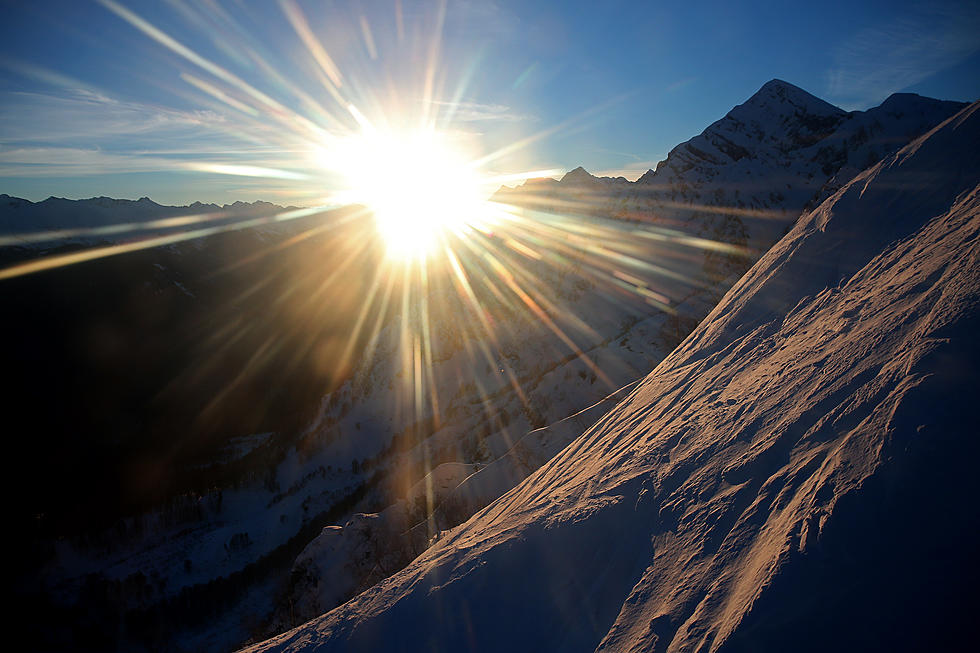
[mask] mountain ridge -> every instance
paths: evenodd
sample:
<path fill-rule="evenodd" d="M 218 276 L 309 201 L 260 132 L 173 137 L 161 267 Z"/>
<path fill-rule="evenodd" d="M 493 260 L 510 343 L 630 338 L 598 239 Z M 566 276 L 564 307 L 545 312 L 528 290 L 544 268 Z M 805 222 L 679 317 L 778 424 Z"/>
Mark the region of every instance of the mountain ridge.
<path fill-rule="evenodd" d="M 229 204 L 219 204 L 212 202 L 195 201 L 185 205 L 171 205 L 161 204 L 146 196 L 142 196 L 135 200 L 124 198 L 115 198 L 107 196 L 96 196 L 74 199 L 51 195 L 43 200 L 34 201 L 0 192 L 0 201 L 8 201 L 23 205 L 36 205 L 48 202 L 71 202 L 89 204 L 117 204 L 125 206 L 133 204 L 151 205 L 164 208 L 183 209 L 200 206 L 214 207 L 224 209 L 240 206 L 266 205 L 281 208 L 299 208 L 297 207 L 280 205 L 260 199 L 249 202 L 237 200 Z"/>
<path fill-rule="evenodd" d="M 945 106 L 950 110 L 964 107 L 968 103 L 935 99 L 913 93 L 892 93 L 881 104 L 862 111 L 845 111 L 795 85 L 775 77 L 765 84 L 744 102 L 736 106 L 721 119 L 713 123 L 700 134 L 672 148 L 667 159 L 660 161 L 655 169 L 649 169 L 633 182 L 624 178 L 598 177 L 591 175 L 584 167 L 580 166 L 566 174 L 559 183 L 573 173 L 573 179 L 581 179 L 584 172 L 593 180 L 620 180 L 631 185 L 651 183 L 660 168 L 667 165 L 671 155 L 690 146 L 697 148 L 698 139 L 717 132 L 726 119 L 742 124 L 746 115 L 768 110 L 775 107 L 775 112 L 782 121 L 800 117 L 798 111 L 817 120 L 826 120 L 830 123 L 839 118 L 838 123 L 860 116 L 875 116 L 882 113 L 902 113 L 910 107 L 920 111 L 926 106 L 936 107 Z M 729 156 L 737 161 L 744 156 L 742 148 L 734 148 Z M 904 145 L 908 138 L 894 146 Z M 533 185 L 538 180 L 529 180 Z"/>
<path fill-rule="evenodd" d="M 0 231 L 4 235 L 49 231 L 82 230 L 132 222 L 136 224 L 147 221 L 198 213 L 203 210 L 215 213 L 225 211 L 241 215 L 269 211 L 278 212 L 296 210 L 294 206 L 282 206 L 260 200 L 249 202 L 238 201 L 222 205 L 196 202 L 186 205 L 162 205 L 145 196 L 135 200 L 113 198 L 101 196 L 76 200 L 53 196 L 37 202 L 0 193 Z"/>

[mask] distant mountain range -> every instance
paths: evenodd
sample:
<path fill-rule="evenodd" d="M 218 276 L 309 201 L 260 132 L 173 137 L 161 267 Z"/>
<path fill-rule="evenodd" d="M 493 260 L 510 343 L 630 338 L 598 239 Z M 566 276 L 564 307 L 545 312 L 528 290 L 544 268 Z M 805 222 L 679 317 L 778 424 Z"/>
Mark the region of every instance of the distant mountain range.
<path fill-rule="evenodd" d="M 264 201 L 246 202 L 237 201 L 231 204 L 221 205 L 197 202 L 184 206 L 163 206 L 146 197 L 136 200 L 116 199 L 104 197 L 76 200 L 54 197 L 50 197 L 38 203 L 0 193 L 0 232 L 5 234 L 48 230 L 52 231 L 83 228 L 94 228 L 118 224 L 137 223 L 177 216 L 212 214 L 222 212 L 233 214 L 270 214 L 283 211 L 288 208 Z"/>
<path fill-rule="evenodd" d="M 282 230 L 282 225 L 275 224 L 275 217 L 303 213 L 295 207 L 285 207 L 262 201 L 247 203 L 240 201 L 224 205 L 196 203 L 185 206 L 167 206 L 158 204 L 146 197 L 133 201 L 103 197 L 75 200 L 52 197 L 37 203 L 0 193 L 0 246 L 30 248 L 34 250 L 45 250 L 72 245 L 89 245 L 127 241 L 170 233 L 215 230 L 231 227 L 245 220 L 250 220 L 249 227 L 264 222 L 267 229 L 271 227 Z"/>
<path fill-rule="evenodd" d="M 77 443 L 93 452 L 114 451 L 106 467 L 154 483 L 144 464 L 166 450 L 166 464 L 153 472 L 173 481 L 151 501 L 107 512 L 96 527 L 42 532 L 35 584 L 47 612 L 64 616 L 45 636 L 57 643 L 98 631 L 91 648 L 224 649 L 283 630 L 337 606 L 395 572 L 524 479 L 549 478 L 583 446 L 579 436 L 591 425 L 609 423 L 609 408 L 637 397 L 637 384 L 689 335 L 755 261 L 812 208 L 847 186 L 855 175 L 961 110 L 964 105 L 901 94 L 866 112 L 846 112 L 776 79 L 636 181 L 596 177 L 578 167 L 559 180 L 533 180 L 493 196 L 515 216 L 513 231 L 474 237 L 553 321 L 550 326 L 516 299 L 487 258 L 459 256 L 481 313 L 461 294 L 452 274 L 430 278 L 431 313 L 425 395 L 438 397 L 438 412 L 426 401 L 420 413 L 400 405 L 397 392 L 413 374 L 400 354 L 405 331 L 418 333 L 423 317 L 416 305 L 402 313 L 399 288 L 371 288 L 377 252 L 357 259 L 349 243 L 362 243 L 370 227 L 357 216 L 312 216 L 287 234 L 229 234 L 63 271 L 15 284 L 18 315 L 39 315 L 7 338 L 24 343 L 22 366 L 35 384 L 59 378 L 56 396 L 111 397 L 119 389 L 140 388 L 124 410 L 110 400 L 79 423 Z M 265 215 L 290 209 L 264 203 L 163 208 L 148 200 L 48 200 L 36 204 L 3 196 L 0 225 L 18 225 L 5 231 L 76 230 L 165 219 L 189 212 Z M 46 343 L 82 331 L 101 343 L 136 343 L 148 323 L 160 348 L 145 352 L 107 385 L 92 384 L 76 355 L 65 368 L 56 354 L 44 370 L 30 364 Z M 86 298 L 98 296 L 107 279 L 127 280 L 105 303 L 140 307 L 135 320 L 86 310 Z M 345 366 L 341 352 L 366 305 L 377 306 Z M 383 609 L 353 602 L 321 624 L 349 614 L 354 624 Z M 84 330 L 70 319 L 61 334 L 46 331 L 69 301 Z M 167 435 L 190 425 L 197 429 L 193 444 L 167 447 Z M 147 428 L 157 434 L 146 447 L 118 448 Z M 21 400 L 24 429 L 41 410 L 38 400 Z M 79 273 L 89 280 L 63 296 L 53 292 Z M 110 347 L 114 371 L 126 361 L 126 347 Z M 68 617 L 79 604 L 88 605 L 82 627 Z M 133 382 L 141 366 L 155 370 L 143 387 Z M 105 436 L 104 414 L 126 416 Z M 198 412 L 213 401 L 218 408 L 201 427 Z M 70 429 L 71 417 L 53 424 L 45 415 L 46 430 Z M 443 542 L 420 560 L 451 554 Z M 171 420 L 172 406 L 187 406 L 187 419 Z M 350 632 L 330 624 L 339 648 Z M 505 498 L 472 524 L 511 505 Z M 402 592 L 401 577 L 376 587 Z M 577 522 L 573 513 L 553 514 L 556 523 Z M 264 391 L 275 397 L 275 409 L 263 410 Z M 67 489 L 60 486 L 42 494 L 50 502 Z M 343 279 L 325 292 L 323 278 Z M 574 345 L 559 342 L 552 325 Z M 546 472 L 535 470 L 558 453 Z M 408 649 L 429 640 L 406 639 Z"/>

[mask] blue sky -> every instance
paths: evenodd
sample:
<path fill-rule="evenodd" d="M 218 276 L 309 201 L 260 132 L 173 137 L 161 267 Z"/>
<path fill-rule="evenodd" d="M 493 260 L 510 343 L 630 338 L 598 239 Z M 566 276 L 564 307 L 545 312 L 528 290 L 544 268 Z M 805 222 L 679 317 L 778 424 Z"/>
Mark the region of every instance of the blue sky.
<path fill-rule="evenodd" d="M 411 125 L 423 115 L 436 115 L 442 128 L 458 134 L 476 156 L 506 150 L 486 165 L 492 174 L 583 166 L 594 172 L 636 176 L 775 77 L 784 79 L 846 109 L 868 109 L 899 90 L 966 102 L 980 98 L 980 6 L 975 2 L 594 2 L 446 2 L 389 1 L 339 2 L 212 0 L 2 2 L 0 30 L 0 192 L 36 200 L 51 196 L 152 198 L 165 204 L 264 199 L 281 203 L 309 204 L 338 181 L 316 166 L 321 136 L 357 131 L 359 114 L 374 124 Z"/>

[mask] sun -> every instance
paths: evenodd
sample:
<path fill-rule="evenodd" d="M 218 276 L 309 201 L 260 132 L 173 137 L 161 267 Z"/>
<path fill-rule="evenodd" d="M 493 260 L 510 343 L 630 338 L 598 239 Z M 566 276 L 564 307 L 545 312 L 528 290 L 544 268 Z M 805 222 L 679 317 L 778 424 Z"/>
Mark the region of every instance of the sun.
<path fill-rule="evenodd" d="M 389 258 L 404 261 L 420 260 L 434 252 L 447 235 L 460 232 L 475 221 L 486 205 L 486 191 L 470 159 L 454 145 L 449 134 L 433 130 L 390 132 L 371 129 L 351 137 L 332 149 L 332 159 L 348 185 L 344 199 L 367 206 L 373 213 L 378 231 L 384 241 Z"/>

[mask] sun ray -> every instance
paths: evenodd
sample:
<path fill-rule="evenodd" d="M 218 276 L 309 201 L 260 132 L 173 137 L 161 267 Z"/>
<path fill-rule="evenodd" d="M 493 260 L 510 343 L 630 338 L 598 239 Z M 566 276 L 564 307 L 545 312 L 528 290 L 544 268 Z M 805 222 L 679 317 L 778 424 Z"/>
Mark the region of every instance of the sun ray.
<path fill-rule="evenodd" d="M 316 62 L 334 85 L 337 89 L 344 85 L 343 79 L 339 69 L 314 34 L 307 19 L 297 4 L 291 0 L 280 0 L 280 5 L 292 26 Z"/>
<path fill-rule="evenodd" d="M 0 270 L 0 280 L 8 279 L 111 256 L 193 240 L 221 233 L 252 228 L 284 220 L 292 220 L 322 212 L 321 207 L 291 211 L 264 217 L 241 219 L 225 224 L 141 239 L 136 241 L 104 246 L 92 247 L 69 253 L 45 256 L 9 266 Z M 109 233 L 121 233 L 114 231 L 106 232 L 104 228 L 77 230 L 79 236 L 102 235 Z M 44 232 L 29 234 L 37 242 L 56 239 L 45 236 Z M 139 224 L 128 231 L 154 230 L 161 227 Z M 50 234 L 58 232 L 46 232 Z"/>
<path fill-rule="evenodd" d="M 445 415 L 460 409 L 453 385 L 469 382 L 464 413 L 500 434 L 495 446 L 511 447 L 522 432 L 556 416 L 540 405 L 537 371 L 517 356 L 526 340 L 540 357 L 582 371 L 611 389 L 616 373 L 609 372 L 602 319 L 580 313 L 566 295 L 582 297 L 589 311 L 610 307 L 640 317 L 675 314 L 682 302 L 705 283 L 697 271 L 705 252 L 736 256 L 746 249 L 686 231 L 676 210 L 668 218 L 624 207 L 609 209 L 604 191 L 549 192 L 566 172 L 538 159 L 532 170 L 508 169 L 508 162 L 529 154 L 543 141 L 587 128 L 625 97 L 610 98 L 577 114 L 486 147 L 465 116 L 486 63 L 479 54 L 449 66 L 445 63 L 447 4 L 443 0 L 426 12 L 405 16 L 400 0 L 394 6 L 395 36 L 375 14 L 352 13 L 349 44 L 293 0 L 280 0 L 276 14 L 295 41 L 288 64 L 299 63 L 302 76 L 290 75 L 277 58 L 218 5 L 179 6 L 184 19 L 203 31 L 231 67 L 169 34 L 114 0 L 99 0 L 104 7 L 179 60 L 174 94 L 207 110 L 212 128 L 243 143 L 246 147 L 169 154 L 168 168 L 192 174 L 274 179 L 283 192 L 312 192 L 320 207 L 241 220 L 223 214 L 182 216 L 161 221 L 109 226 L 71 236 L 112 236 L 129 231 L 152 236 L 139 241 L 42 258 L 0 271 L 0 279 L 141 249 L 324 213 L 323 219 L 214 272 L 232 271 L 299 242 L 323 243 L 323 259 L 286 286 L 266 304 L 305 339 L 289 366 L 316 352 L 317 326 L 333 319 L 333 297 L 352 295 L 329 361 L 339 382 L 366 387 L 377 370 L 391 367 L 393 392 L 380 391 L 365 401 L 388 401 L 382 421 L 405 437 L 402 451 L 415 470 L 430 471 L 447 455 L 444 438 L 454 425 Z M 232 344 L 246 342 L 252 326 L 235 316 L 204 338 L 216 366 Z M 765 219 L 775 216 L 760 209 L 661 203 L 662 208 Z M 281 345 L 269 338 L 259 343 L 245 362 L 244 377 L 278 352 Z M 265 296 L 272 284 L 263 278 L 240 290 L 234 301 L 244 302 Z M 23 235 L 29 241 L 70 237 L 63 232 Z M 435 509 L 431 485 L 424 486 L 427 513 Z M 508 427 L 499 412 L 524 413 Z M 405 57 L 407 74 L 386 58 Z M 325 210 L 353 204 L 359 208 L 327 214 Z M 179 231 L 157 235 L 157 228 Z"/>

